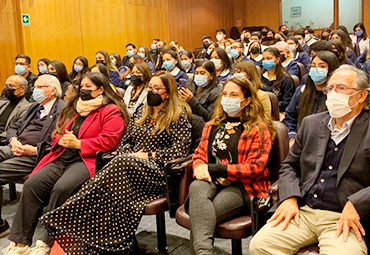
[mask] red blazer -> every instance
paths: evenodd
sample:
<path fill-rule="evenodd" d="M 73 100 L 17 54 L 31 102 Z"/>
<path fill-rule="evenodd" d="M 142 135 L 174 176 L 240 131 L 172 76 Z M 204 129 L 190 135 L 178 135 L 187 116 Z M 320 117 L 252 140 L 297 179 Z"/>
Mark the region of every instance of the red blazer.
<path fill-rule="evenodd" d="M 239 181 L 243 184 L 246 191 L 250 197 L 262 197 L 267 198 L 268 194 L 267 192 L 270 185 L 269 178 L 269 173 L 266 166 L 268 161 L 270 149 L 272 145 L 269 131 L 267 127 L 264 123 L 261 123 L 262 129 L 260 133 L 256 127 L 253 127 L 250 133 L 248 135 L 245 130 L 241 135 L 238 144 L 238 164 L 227 164 L 227 179 L 231 181 Z M 208 156 L 209 155 L 208 151 L 209 137 L 212 127 L 211 121 L 205 124 L 200 142 L 192 158 L 193 162 L 193 169 L 202 164 L 208 164 L 209 159 Z"/>
<path fill-rule="evenodd" d="M 89 114 L 82 124 L 79 132 L 78 139 L 81 140 L 81 148 L 79 151 L 81 157 L 86 166 L 89 171 L 91 178 L 95 173 L 95 157 L 97 151 L 106 152 L 114 151 L 118 146 L 124 130 L 124 122 L 119 109 L 116 105 L 110 104 L 101 107 Z M 61 135 L 57 134 L 52 140 L 52 151 L 42 158 L 31 174 L 33 174 L 43 167 L 55 160 L 65 152 L 66 148 L 58 145 Z M 71 120 L 66 126 L 66 130 L 68 130 L 74 120 Z M 78 113 L 74 116 L 77 117 Z"/>

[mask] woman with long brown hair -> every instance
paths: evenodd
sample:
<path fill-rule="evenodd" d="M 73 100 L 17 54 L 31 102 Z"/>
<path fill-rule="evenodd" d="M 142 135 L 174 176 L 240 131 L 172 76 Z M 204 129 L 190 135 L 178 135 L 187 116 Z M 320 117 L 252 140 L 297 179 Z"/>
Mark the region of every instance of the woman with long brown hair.
<path fill-rule="evenodd" d="M 24 185 L 22 194 L 9 238 L 12 241 L 4 254 L 27 254 L 32 251 L 36 254 L 48 254 L 53 240 L 49 237 L 36 241 L 36 247 L 30 248 L 34 231 L 45 206 L 50 211 L 60 206 L 88 180 L 95 174 L 95 156 L 98 151 L 105 152 L 113 151 L 117 148 L 125 127 L 128 123 L 128 114 L 124 102 L 112 89 L 107 78 L 99 73 L 87 73 L 82 77 L 78 94 L 72 99 L 62 111 L 57 122 L 57 127 L 53 136 L 51 152 L 42 158 Z"/>
<path fill-rule="evenodd" d="M 179 98 L 176 81 L 171 74 L 164 72 L 158 72 L 151 78 L 148 88 L 147 103 L 136 111 L 132 117 L 132 121 L 120 144 L 117 155 L 89 182 L 73 197 L 62 206 L 42 217 L 41 221 L 56 238 L 58 242 L 67 254 L 102 254 L 107 251 L 112 252 L 127 253 L 132 249 L 134 236 L 144 209 L 147 203 L 166 194 L 166 186 L 164 168 L 164 164 L 168 161 L 178 157 L 184 157 L 189 153 L 191 132 L 191 127 L 188 109 L 187 105 Z"/>
<path fill-rule="evenodd" d="M 191 225 L 191 240 L 196 254 L 214 254 L 213 247 L 213 237 L 216 225 L 249 212 L 248 200 L 252 197 L 268 198 L 267 191 L 270 185 L 268 170 L 266 166 L 275 132 L 271 119 L 264 113 L 262 105 L 257 96 L 256 90 L 248 79 L 232 78 L 226 82 L 215 108 L 212 120 L 205 125 L 200 143 L 193 157 L 193 174 L 196 180 L 191 183 L 189 191 L 189 213 Z"/>
<path fill-rule="evenodd" d="M 104 50 L 99 50 L 101 51 L 97 51 L 95 56 L 96 60 L 96 64 L 103 64 L 108 68 L 109 74 L 109 78 L 111 83 L 116 87 L 118 87 L 120 82 L 119 72 L 116 66 L 114 65 L 109 57 L 108 53 Z"/>

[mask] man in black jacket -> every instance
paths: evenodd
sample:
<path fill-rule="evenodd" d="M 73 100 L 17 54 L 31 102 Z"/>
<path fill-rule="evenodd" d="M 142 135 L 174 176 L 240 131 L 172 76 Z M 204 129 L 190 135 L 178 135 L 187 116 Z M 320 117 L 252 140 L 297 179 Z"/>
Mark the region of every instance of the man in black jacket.
<path fill-rule="evenodd" d="M 22 76 L 27 79 L 28 85 L 25 95 L 25 99 L 29 100 L 31 99 L 32 91 L 34 83 L 37 78 L 37 76 L 31 72 L 30 67 L 31 69 L 31 60 L 29 56 L 22 54 L 16 56 L 15 61 L 15 73 Z"/>
<path fill-rule="evenodd" d="M 366 73 L 349 65 L 343 65 L 334 72 L 324 90 L 327 94 L 327 102 L 328 112 L 308 116 L 303 121 L 297 135 L 296 140 L 281 168 L 279 178 L 279 195 L 280 203 L 275 212 L 268 222 L 252 239 L 249 250 L 252 255 L 267 254 L 294 254 L 301 248 L 318 243 L 320 248 L 320 254 L 353 255 L 368 254 L 366 242 L 370 233 L 369 223 L 370 207 L 370 114 L 366 107 L 368 103 L 368 92 L 370 88 Z"/>
<path fill-rule="evenodd" d="M 3 185 L 11 182 L 15 182 L 21 179 L 32 171 L 36 164 L 38 154 L 42 144 L 51 142 L 51 133 L 55 128 L 58 115 L 65 106 L 65 102 L 61 99 L 62 91 L 59 81 L 56 77 L 49 75 L 43 75 L 38 78 L 35 83 L 33 93 L 33 97 L 36 103 L 32 104 L 25 115 L 16 123 L 7 129 L 7 139 L 10 145 L 0 146 L 0 184 Z M 9 224 L 3 219 L 3 226 L 0 225 L 0 237 L 9 233 Z M 0 188 L 0 206 L 2 203 L 2 188 Z"/>

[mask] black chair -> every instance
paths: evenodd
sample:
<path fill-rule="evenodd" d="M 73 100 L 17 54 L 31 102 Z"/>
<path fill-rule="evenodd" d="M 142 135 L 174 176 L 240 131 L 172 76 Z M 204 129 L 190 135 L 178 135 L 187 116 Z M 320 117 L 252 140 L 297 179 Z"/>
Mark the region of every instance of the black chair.
<path fill-rule="evenodd" d="M 271 105 L 271 116 L 273 120 L 279 121 L 280 116 L 279 109 L 279 104 L 277 96 L 272 92 L 270 92 L 266 91 L 266 92 L 269 96 Z"/>

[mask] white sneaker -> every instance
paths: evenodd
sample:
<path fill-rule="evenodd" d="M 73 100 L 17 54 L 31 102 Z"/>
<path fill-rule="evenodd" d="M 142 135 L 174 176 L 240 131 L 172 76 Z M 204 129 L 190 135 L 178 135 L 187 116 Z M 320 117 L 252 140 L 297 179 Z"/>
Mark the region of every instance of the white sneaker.
<path fill-rule="evenodd" d="M 36 242 L 36 246 L 30 249 L 31 251 L 29 255 L 48 255 L 51 249 L 47 244 L 40 240 L 37 240 Z"/>
<path fill-rule="evenodd" d="M 29 246 L 21 247 L 16 246 L 15 242 L 10 242 L 10 243 L 6 248 L 2 250 L 2 253 L 5 255 L 29 255 L 31 251 L 30 247 Z"/>

